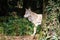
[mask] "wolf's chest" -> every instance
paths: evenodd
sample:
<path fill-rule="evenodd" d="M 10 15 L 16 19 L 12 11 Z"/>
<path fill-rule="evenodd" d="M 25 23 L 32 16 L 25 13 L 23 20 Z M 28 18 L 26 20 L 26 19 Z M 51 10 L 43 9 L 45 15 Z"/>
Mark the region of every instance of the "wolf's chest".
<path fill-rule="evenodd" d="M 32 16 L 28 17 L 28 20 L 35 24 L 40 25 L 42 20 L 42 16 L 40 15 L 36 15 L 38 16 Z"/>
<path fill-rule="evenodd" d="M 33 21 L 37 21 L 38 17 L 34 16 L 30 16 L 29 18 L 28 16 L 28 20 L 32 22 Z"/>

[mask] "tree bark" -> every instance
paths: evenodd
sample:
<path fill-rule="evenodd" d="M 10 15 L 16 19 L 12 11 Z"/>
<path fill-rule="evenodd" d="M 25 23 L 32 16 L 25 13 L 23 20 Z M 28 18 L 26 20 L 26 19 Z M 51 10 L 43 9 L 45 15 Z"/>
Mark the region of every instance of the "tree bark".
<path fill-rule="evenodd" d="M 43 27 L 47 25 L 44 24 L 46 24 L 47 14 L 46 10 L 46 6 L 48 1 L 47 0 L 43 0 L 43 18 L 42 25 Z"/>

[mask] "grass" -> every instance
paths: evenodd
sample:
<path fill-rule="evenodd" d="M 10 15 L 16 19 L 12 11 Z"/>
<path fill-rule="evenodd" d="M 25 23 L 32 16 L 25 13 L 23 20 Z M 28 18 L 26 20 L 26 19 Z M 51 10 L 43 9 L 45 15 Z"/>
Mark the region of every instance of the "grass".
<path fill-rule="evenodd" d="M 33 33 L 33 27 L 35 26 L 30 21 L 28 21 L 28 19 L 25 18 L 22 18 L 20 17 L 20 18 L 8 17 L 8 18 L 4 17 L 3 18 L 1 16 L 2 20 L 4 21 L 0 23 L 0 27 L 1 28 L 0 31 L 2 33 L 6 35 L 12 35 L 13 36 L 13 35 L 31 35 Z M 41 29 L 41 27 L 40 26 L 37 28 L 37 33 L 39 33 Z M 5 18 L 5 19 L 4 19 Z M 4 20 L 5 20 L 5 21 Z M 2 32 L 1 31 L 2 31 Z"/>

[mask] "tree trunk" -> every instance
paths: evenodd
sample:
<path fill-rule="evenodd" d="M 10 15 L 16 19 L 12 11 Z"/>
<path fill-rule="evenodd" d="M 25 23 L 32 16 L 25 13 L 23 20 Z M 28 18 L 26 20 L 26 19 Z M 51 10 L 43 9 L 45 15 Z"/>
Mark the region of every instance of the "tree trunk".
<path fill-rule="evenodd" d="M 45 26 L 46 22 L 47 16 L 46 10 L 46 6 L 48 1 L 47 0 L 43 0 L 43 16 L 42 27 L 45 28 L 46 24 Z"/>

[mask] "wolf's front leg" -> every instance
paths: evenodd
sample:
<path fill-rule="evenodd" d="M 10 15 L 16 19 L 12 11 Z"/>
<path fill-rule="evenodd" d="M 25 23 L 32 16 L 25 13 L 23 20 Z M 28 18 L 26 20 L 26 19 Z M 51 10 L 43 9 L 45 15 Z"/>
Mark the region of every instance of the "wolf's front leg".
<path fill-rule="evenodd" d="M 34 33 L 30 36 L 35 36 L 37 28 L 38 27 L 34 27 Z"/>

